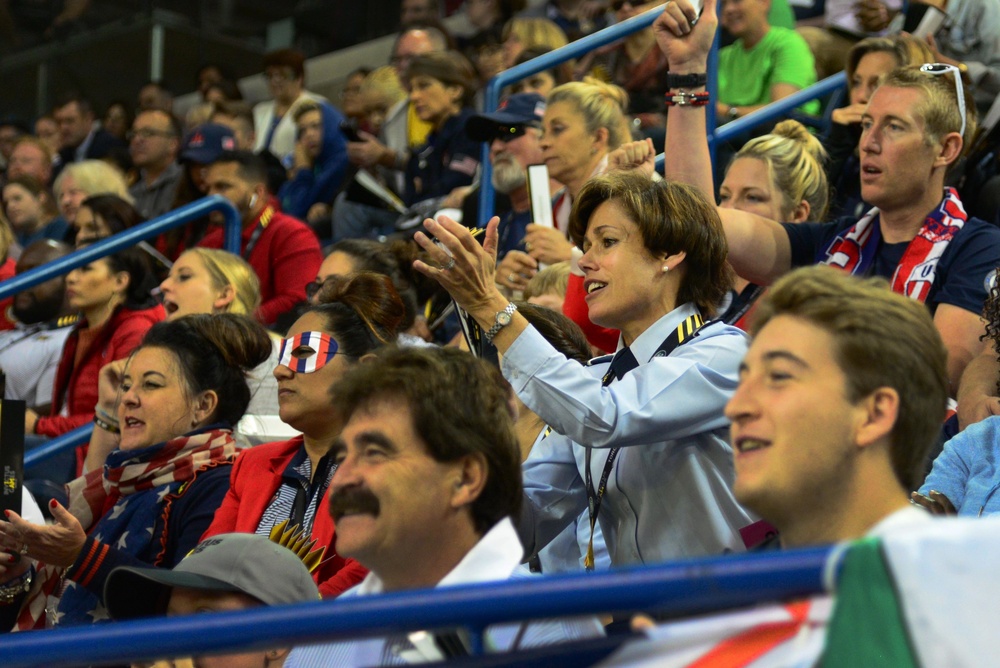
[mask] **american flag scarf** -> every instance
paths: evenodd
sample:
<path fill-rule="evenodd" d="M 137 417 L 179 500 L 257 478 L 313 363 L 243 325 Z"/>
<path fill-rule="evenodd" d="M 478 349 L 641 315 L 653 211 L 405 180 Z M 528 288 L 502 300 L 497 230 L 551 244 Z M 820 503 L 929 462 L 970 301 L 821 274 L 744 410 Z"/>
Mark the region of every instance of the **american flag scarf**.
<path fill-rule="evenodd" d="M 937 265 L 949 243 L 965 224 L 968 217 L 955 189 L 948 187 L 938 208 L 929 214 L 917 235 L 908 245 L 891 281 L 892 290 L 922 302 L 926 300 L 935 279 Z M 817 262 L 839 268 L 855 275 L 867 276 L 875 257 L 882 232 L 878 223 L 879 209 L 873 208 L 848 231 L 838 236 L 825 251 L 821 251 Z"/>
<path fill-rule="evenodd" d="M 212 429 L 203 432 L 185 435 L 141 450 L 126 451 L 116 450 L 109 455 L 103 471 L 93 471 L 67 484 L 70 502 L 68 509 L 81 523 L 84 529 L 101 543 L 134 556 L 147 555 L 158 548 L 151 565 L 162 563 L 169 524 L 165 523 L 163 535 L 153 536 L 158 518 L 168 518 L 172 502 L 180 496 L 185 486 L 200 472 L 216 465 L 232 462 L 238 448 L 228 429 Z M 20 613 L 16 630 L 95 623 L 109 619 L 98 598 L 71 580 L 64 583 L 64 569 L 39 563 L 35 580 Z"/>

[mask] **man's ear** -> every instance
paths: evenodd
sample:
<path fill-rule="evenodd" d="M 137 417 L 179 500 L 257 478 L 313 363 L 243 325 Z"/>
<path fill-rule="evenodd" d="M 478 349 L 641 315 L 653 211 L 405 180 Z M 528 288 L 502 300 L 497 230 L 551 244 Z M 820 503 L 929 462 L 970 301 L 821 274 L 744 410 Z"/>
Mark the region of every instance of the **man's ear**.
<path fill-rule="evenodd" d="M 889 437 L 899 416 L 900 398 L 898 392 L 890 387 L 879 387 L 858 403 L 859 410 L 861 411 L 859 423 L 855 436 L 857 446 L 862 448 L 867 447 Z"/>
<path fill-rule="evenodd" d="M 939 147 L 939 154 L 934 163 L 934 167 L 946 167 L 957 161 L 961 156 L 962 150 L 964 146 L 962 136 L 957 132 L 952 132 L 947 134 L 940 140 Z"/>
<path fill-rule="evenodd" d="M 481 494 L 488 478 L 489 468 L 485 456 L 480 453 L 474 453 L 462 457 L 456 464 L 457 470 L 454 482 L 451 507 L 456 508 L 470 506 Z"/>

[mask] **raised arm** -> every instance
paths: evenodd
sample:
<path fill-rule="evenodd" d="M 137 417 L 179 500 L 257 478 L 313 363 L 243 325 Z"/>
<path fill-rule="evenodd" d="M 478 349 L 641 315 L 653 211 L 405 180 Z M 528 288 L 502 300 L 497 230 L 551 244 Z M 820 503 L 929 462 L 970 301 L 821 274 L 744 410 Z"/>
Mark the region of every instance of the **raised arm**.
<path fill-rule="evenodd" d="M 729 246 L 729 261 L 740 276 L 757 283 L 768 284 L 791 268 L 791 249 L 787 234 L 777 222 L 733 209 L 719 209 Z M 658 43 L 668 60 L 670 72 L 676 74 L 699 74 L 707 72 L 708 57 L 717 27 L 716 0 L 705 0 L 703 13 L 692 28 L 690 21 L 696 14 L 688 0 L 676 0 L 666 4 L 654 27 Z M 667 117 L 665 155 L 665 178 L 699 187 L 712 202 L 715 196 L 707 134 L 705 106 L 675 105 L 668 108 Z M 690 93 L 704 92 L 702 88 L 684 89 Z"/>

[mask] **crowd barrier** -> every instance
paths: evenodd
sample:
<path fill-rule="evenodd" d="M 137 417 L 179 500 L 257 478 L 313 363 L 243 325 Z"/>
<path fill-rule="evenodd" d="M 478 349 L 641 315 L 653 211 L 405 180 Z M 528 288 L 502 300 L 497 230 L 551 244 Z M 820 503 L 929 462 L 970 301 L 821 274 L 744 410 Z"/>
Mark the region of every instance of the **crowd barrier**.
<path fill-rule="evenodd" d="M 473 653 L 482 652 L 481 630 L 492 624 L 522 620 L 604 613 L 628 614 L 636 610 L 654 610 L 665 616 L 677 617 L 749 606 L 759 602 L 799 598 L 829 590 L 839 565 L 841 551 L 825 547 L 685 560 L 663 565 L 625 568 L 606 572 L 517 579 L 498 583 L 452 587 L 442 590 L 422 590 L 365 598 L 356 598 L 250 610 L 241 612 L 157 619 L 0 636 L 0 662 L 4 667 L 94 665 L 153 659 L 161 657 L 298 645 L 325 641 L 344 640 L 424 629 L 466 627 L 473 640 Z"/>

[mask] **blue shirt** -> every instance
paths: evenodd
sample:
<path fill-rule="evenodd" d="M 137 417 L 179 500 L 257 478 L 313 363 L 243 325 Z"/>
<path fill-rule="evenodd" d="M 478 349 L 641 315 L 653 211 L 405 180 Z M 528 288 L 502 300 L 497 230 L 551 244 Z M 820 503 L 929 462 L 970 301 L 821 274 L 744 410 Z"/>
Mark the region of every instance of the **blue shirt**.
<path fill-rule="evenodd" d="M 738 386 L 738 366 L 748 349 L 745 333 L 722 323 L 707 324 L 695 338 L 675 348 L 667 358 L 653 355 L 671 331 L 697 310 L 687 303 L 664 316 L 637 338 L 630 348 L 641 365 L 606 387 L 601 382 L 611 357 L 586 368 L 556 352 L 531 326 L 521 333 L 502 358 L 501 369 L 522 402 L 557 431 L 535 447 L 523 465 L 525 496 L 519 533 L 529 553 L 548 543 L 588 507 L 584 481 L 585 447 L 593 447 L 592 476 L 595 486 L 599 484 L 610 446 L 621 446 L 598 517 L 613 565 L 662 562 L 666 560 L 744 550 L 738 530 L 753 521 L 731 494 L 734 471 L 724 406 Z"/>
<path fill-rule="evenodd" d="M 936 268 L 935 279 L 925 303 L 933 314 L 939 303 L 951 304 L 977 314 L 981 313 L 987 294 L 987 285 L 1000 263 L 1000 230 L 986 222 L 970 217 L 960 231 L 954 236 L 941 256 Z M 791 248 L 791 267 L 815 265 L 836 236 L 849 230 L 858 220 L 852 218 L 842 218 L 826 224 L 808 223 L 783 223 Z M 891 280 L 909 242 L 887 243 L 883 239 L 879 243 L 870 274 Z"/>
<path fill-rule="evenodd" d="M 969 426 L 946 443 L 942 452 L 934 461 L 932 470 L 918 491 L 926 496 L 932 490 L 942 493 L 952 502 L 960 516 L 978 516 L 1000 512 L 1000 447 L 1000 417 L 994 416 Z"/>

